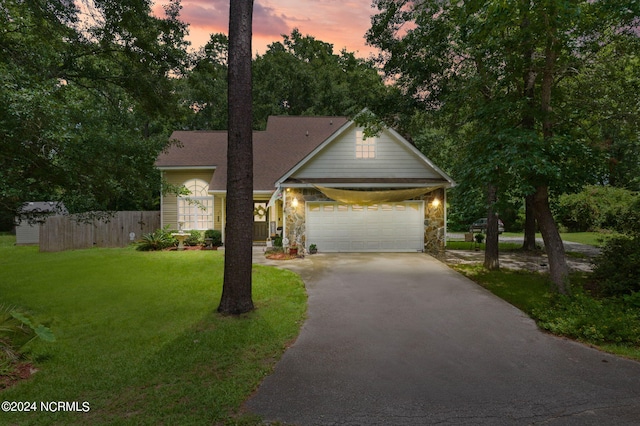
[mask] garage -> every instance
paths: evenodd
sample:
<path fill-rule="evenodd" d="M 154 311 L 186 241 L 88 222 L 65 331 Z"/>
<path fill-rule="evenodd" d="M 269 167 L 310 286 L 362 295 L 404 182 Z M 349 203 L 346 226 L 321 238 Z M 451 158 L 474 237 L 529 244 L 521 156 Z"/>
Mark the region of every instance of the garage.
<path fill-rule="evenodd" d="M 407 252 L 424 251 L 424 201 L 407 201 L 405 202 L 372 204 L 368 205 L 348 204 L 336 202 L 308 202 L 306 206 L 306 240 L 308 244 L 316 244 L 320 252 Z"/>

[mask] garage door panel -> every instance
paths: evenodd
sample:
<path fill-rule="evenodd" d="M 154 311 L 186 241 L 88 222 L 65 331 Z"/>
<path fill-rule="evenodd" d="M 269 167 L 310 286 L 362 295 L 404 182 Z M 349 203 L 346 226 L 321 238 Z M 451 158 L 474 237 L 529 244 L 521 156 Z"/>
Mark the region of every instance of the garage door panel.
<path fill-rule="evenodd" d="M 308 203 L 307 218 L 307 242 L 317 244 L 320 251 L 328 252 L 335 251 L 355 252 L 362 251 L 423 251 L 423 202 L 391 203 L 367 206 L 355 205 L 347 205 L 328 202 Z"/>
<path fill-rule="evenodd" d="M 346 252 L 351 251 L 350 242 L 348 241 L 338 241 L 337 243 L 335 242 L 331 245 L 328 247 L 336 246 L 336 250 L 334 251 L 341 251 Z"/>

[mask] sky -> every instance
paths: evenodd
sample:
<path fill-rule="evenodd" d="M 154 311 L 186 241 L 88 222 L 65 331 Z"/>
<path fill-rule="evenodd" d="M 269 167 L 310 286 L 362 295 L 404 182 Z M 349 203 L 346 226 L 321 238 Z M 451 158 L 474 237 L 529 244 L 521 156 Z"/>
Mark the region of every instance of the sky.
<path fill-rule="evenodd" d="M 253 36 L 252 47 L 255 54 L 264 54 L 268 45 L 276 41 L 282 41 L 282 34 L 290 35 L 294 28 L 298 28 L 301 34 L 313 36 L 318 40 L 333 44 L 335 54 L 344 49 L 355 53 L 357 57 L 366 58 L 375 50 L 366 45 L 364 37 L 366 32 L 370 27 L 370 18 L 375 11 L 371 6 L 372 0 L 255 0 L 253 15 Z M 229 2 L 234 0 L 182 0 L 181 20 L 189 24 L 189 40 L 193 49 L 198 49 L 206 43 L 212 33 L 228 33 Z M 163 16 L 162 5 L 166 3 L 161 0 L 157 0 L 153 10 L 156 15 Z"/>

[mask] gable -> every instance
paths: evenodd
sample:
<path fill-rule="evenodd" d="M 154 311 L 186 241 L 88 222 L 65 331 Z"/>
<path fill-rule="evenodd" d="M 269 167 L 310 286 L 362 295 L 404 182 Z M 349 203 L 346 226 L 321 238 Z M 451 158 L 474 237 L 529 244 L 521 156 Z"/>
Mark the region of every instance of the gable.
<path fill-rule="evenodd" d="M 320 183 L 342 186 L 356 185 L 401 186 L 407 187 L 426 186 L 452 186 L 456 184 L 450 178 L 406 140 L 392 129 L 383 130 L 378 136 L 365 139 L 367 147 L 355 148 L 361 129 L 344 117 L 306 117 L 280 116 L 270 117 L 267 130 L 253 133 L 254 159 L 254 191 L 272 192 L 275 186 L 284 182 L 310 184 Z M 171 138 L 179 142 L 171 146 L 157 158 L 156 165 L 160 170 L 208 170 L 214 171 L 208 188 L 215 193 L 226 191 L 227 132 L 175 131 Z M 370 142 L 373 142 L 373 156 Z"/>
<path fill-rule="evenodd" d="M 343 117 L 273 116 L 269 118 L 266 130 L 253 132 L 254 165 L 254 190 L 272 192 L 278 179 L 347 123 L 347 119 Z M 157 158 L 155 165 L 162 170 L 198 170 L 211 169 L 215 171 L 209 185 L 211 192 L 226 192 L 227 156 L 227 131 L 175 131 L 170 138 L 178 142 L 172 145 Z"/>
<path fill-rule="evenodd" d="M 362 129 L 352 124 L 351 126 L 308 158 L 290 175 L 291 179 L 311 182 L 320 179 L 327 179 L 334 182 L 339 179 L 360 180 L 368 179 L 377 181 L 381 179 L 410 180 L 418 179 L 423 180 L 435 180 L 448 181 L 441 171 L 436 167 L 414 147 L 396 133 L 390 130 L 385 130 L 378 135 L 374 137 L 364 139 L 364 148 L 356 142 L 362 141 Z"/>

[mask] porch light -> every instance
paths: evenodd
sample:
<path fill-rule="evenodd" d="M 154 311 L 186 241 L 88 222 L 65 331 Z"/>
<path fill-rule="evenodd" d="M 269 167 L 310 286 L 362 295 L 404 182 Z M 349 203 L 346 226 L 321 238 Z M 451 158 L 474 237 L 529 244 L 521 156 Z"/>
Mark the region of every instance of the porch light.
<path fill-rule="evenodd" d="M 292 207 L 297 208 L 298 204 L 298 201 L 296 197 L 294 197 L 292 201 Z"/>
<path fill-rule="evenodd" d="M 439 199 L 437 198 L 438 197 L 434 198 L 431 204 L 432 204 L 432 207 L 438 207 L 440 203 Z"/>

